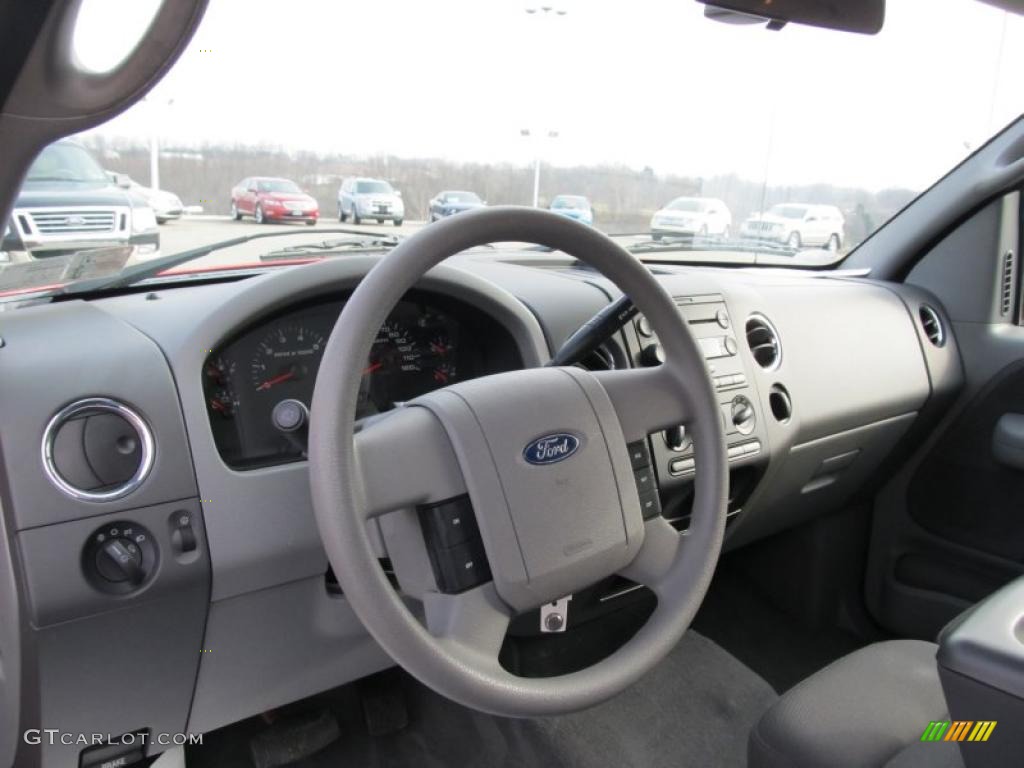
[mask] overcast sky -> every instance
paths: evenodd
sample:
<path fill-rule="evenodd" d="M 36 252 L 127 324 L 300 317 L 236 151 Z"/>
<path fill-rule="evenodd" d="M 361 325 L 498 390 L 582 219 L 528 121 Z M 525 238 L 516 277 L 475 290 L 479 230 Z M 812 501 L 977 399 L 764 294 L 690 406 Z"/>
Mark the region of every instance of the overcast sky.
<path fill-rule="evenodd" d="M 889 0 L 885 30 L 871 38 L 793 26 L 778 32 L 709 22 L 695 0 L 289 0 L 212 0 L 206 18 L 185 54 L 151 98 L 99 129 L 104 134 L 146 140 L 154 129 L 164 143 L 240 142 L 361 155 L 378 153 L 526 164 L 537 153 L 559 165 L 614 163 L 698 176 L 732 173 L 773 184 L 822 182 L 871 188 L 927 186 L 1024 109 L 1024 20 L 973 0 Z M 100 62 L 118 49 L 112 36 L 128 30 L 150 0 L 92 0 L 97 23 L 83 22 L 76 44 L 84 61 Z M 565 15 L 524 10 L 542 3 L 566 10 Z M 558 139 L 525 139 L 520 129 L 529 127 L 535 136 L 558 131 Z"/>

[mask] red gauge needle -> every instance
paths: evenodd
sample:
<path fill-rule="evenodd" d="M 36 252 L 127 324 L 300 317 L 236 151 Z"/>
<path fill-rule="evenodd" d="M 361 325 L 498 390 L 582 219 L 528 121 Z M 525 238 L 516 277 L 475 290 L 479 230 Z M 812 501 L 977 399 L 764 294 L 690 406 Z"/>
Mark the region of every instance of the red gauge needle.
<path fill-rule="evenodd" d="M 382 368 L 383 366 L 383 362 L 377 362 L 368 366 L 364 369 L 363 374 L 364 375 L 370 374 Z"/>
<path fill-rule="evenodd" d="M 294 378 L 296 372 L 292 371 L 287 372 L 271 378 L 263 382 L 257 387 L 257 391 L 261 391 L 269 389 L 275 385 Z"/>

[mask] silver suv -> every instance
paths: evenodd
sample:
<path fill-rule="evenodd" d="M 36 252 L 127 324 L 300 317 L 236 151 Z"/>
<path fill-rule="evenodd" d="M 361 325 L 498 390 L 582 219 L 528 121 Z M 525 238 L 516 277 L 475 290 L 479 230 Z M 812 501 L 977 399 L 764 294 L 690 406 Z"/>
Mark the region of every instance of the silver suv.
<path fill-rule="evenodd" d="M 365 219 L 375 219 L 379 224 L 389 219 L 398 227 L 403 223 L 405 211 L 401 194 L 386 181 L 372 178 L 350 178 L 344 180 L 339 189 L 337 199 L 339 222 L 346 222 L 350 217 L 353 224 L 360 224 Z"/>

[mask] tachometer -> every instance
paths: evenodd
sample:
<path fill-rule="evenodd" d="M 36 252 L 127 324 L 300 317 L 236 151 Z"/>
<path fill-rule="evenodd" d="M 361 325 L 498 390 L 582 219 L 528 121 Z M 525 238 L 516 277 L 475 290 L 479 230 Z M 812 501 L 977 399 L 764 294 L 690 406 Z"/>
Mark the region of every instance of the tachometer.
<path fill-rule="evenodd" d="M 315 375 L 323 352 L 324 340 L 321 334 L 300 323 L 288 322 L 275 327 L 260 340 L 250 364 L 250 380 L 257 393 L 273 391 L 290 382 L 298 382 Z"/>

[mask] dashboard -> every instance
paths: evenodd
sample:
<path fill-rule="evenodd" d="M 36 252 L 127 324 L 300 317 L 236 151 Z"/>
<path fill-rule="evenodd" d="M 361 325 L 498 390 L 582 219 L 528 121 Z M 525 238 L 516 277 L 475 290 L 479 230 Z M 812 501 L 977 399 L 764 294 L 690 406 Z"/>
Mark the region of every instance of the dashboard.
<path fill-rule="evenodd" d="M 0 466 L 8 486 L 3 513 L 22 583 L 20 641 L 30 653 L 4 657 L 36 687 L 40 706 L 20 728 L 57 723 L 70 732 L 205 732 L 386 668 L 394 663 L 364 628 L 330 574 L 313 509 L 303 441 L 274 422 L 274 408 L 285 402 L 308 408 L 325 346 L 350 293 L 378 260 L 354 256 L 270 271 L 260 276 L 152 288 L 120 295 L 32 306 L 5 313 L 0 368 L 6 404 L 0 407 Z M 932 295 L 913 286 L 781 272 L 661 267 L 655 272 L 701 344 L 722 412 L 731 488 L 725 548 L 736 547 L 841 507 L 870 482 L 891 452 L 939 401 L 962 385 L 961 360 L 954 335 L 936 344 L 920 317 L 926 304 L 947 330 L 953 326 Z M 500 249 L 456 257 L 430 271 L 381 326 L 364 367 L 358 416 L 370 416 L 452 382 L 546 362 L 572 332 L 619 295 L 613 284 L 557 254 Z M 638 494 L 660 488 L 661 515 L 683 530 L 700 461 L 684 431 L 651 434 L 635 471 Z M 393 514 L 374 519 L 367 534 L 404 594 L 413 601 L 433 583 L 426 554 L 411 573 L 401 547 L 405 522 L 422 536 L 420 521 Z M 658 364 L 658 337 L 640 316 L 607 341 L 606 362 L 633 367 Z M 41 444 L 55 422 L 52 459 L 68 478 L 89 470 L 102 475 L 88 497 L 69 493 L 55 484 Z M 41 765 L 78 765 L 78 748 L 55 743 L 42 747 Z M 146 669 L 146 686 L 133 686 L 95 670 Z M 111 584 L 109 547 L 125 555 L 131 575 Z M 608 606 L 627 593 L 619 587 L 595 601 Z"/>
<path fill-rule="evenodd" d="M 222 459 L 233 469 L 248 469 L 302 459 L 306 448 L 294 425 L 306 419 L 325 345 L 344 305 L 344 300 L 308 303 L 261 320 L 214 350 L 203 365 L 203 388 L 211 429 Z M 365 365 L 356 418 L 386 412 L 402 402 L 455 382 L 521 367 L 521 360 L 511 336 L 485 313 L 450 298 L 425 292 L 413 292 L 399 303 L 378 332 Z M 282 422 L 281 409 L 289 405 L 299 411 L 284 411 L 289 421 Z"/>

